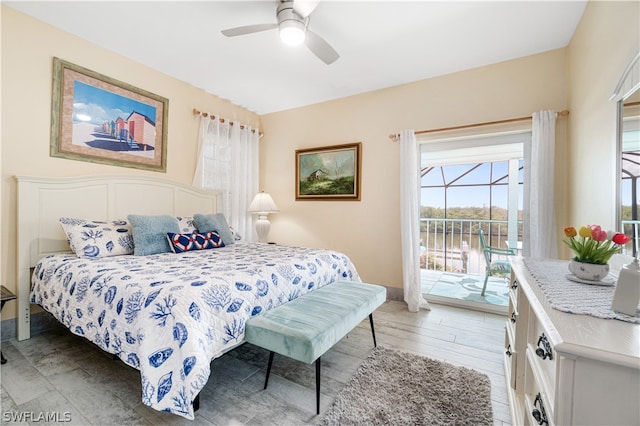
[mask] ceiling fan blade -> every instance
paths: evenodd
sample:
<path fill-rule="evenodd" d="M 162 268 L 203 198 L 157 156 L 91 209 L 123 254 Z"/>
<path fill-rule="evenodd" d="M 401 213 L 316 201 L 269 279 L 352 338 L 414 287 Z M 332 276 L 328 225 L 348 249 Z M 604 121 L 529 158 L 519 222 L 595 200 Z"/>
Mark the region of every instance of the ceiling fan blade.
<path fill-rule="evenodd" d="M 307 29 L 306 33 L 305 42 L 306 46 L 320 59 L 328 65 L 329 65 L 336 61 L 339 57 L 339 55 L 326 41 L 316 34 L 308 29 Z"/>
<path fill-rule="evenodd" d="M 269 23 L 267 24 L 257 24 L 227 29 L 221 31 L 224 36 L 231 37 L 238 36 L 248 34 L 260 32 L 278 28 L 278 23 Z"/>
<path fill-rule="evenodd" d="M 295 12 L 303 18 L 305 18 L 310 15 L 317 6 L 320 0 L 294 0 L 293 4 L 293 8 Z"/>

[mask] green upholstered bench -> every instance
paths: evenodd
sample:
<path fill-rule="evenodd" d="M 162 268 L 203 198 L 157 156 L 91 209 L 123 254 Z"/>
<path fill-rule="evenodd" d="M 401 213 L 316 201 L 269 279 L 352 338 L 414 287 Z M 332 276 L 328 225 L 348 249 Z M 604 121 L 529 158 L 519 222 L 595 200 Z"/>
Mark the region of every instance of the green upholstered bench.
<path fill-rule="evenodd" d="M 267 311 L 247 321 L 245 331 L 245 341 L 270 351 L 264 389 L 266 389 L 275 352 L 308 364 L 315 362 L 316 368 L 316 395 L 317 415 L 320 410 L 320 384 L 321 356 L 367 317 L 369 317 L 374 344 L 376 344 L 372 312 L 386 301 L 386 288 L 382 286 L 345 281 L 337 281 L 303 295 L 294 300 Z"/>

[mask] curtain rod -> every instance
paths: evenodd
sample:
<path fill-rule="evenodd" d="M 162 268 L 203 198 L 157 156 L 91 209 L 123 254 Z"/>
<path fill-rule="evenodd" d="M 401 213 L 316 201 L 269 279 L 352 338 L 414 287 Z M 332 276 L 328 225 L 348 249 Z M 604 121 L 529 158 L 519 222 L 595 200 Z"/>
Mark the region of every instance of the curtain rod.
<path fill-rule="evenodd" d="M 214 114 L 199 111 L 197 108 L 193 108 L 192 112 L 194 116 L 195 115 L 200 115 L 204 117 L 210 117 L 212 120 L 217 118 Z M 224 118 L 220 117 L 218 119 L 222 124 L 226 121 Z M 229 125 L 232 126 L 234 125 L 234 121 L 229 121 Z M 244 129 L 245 127 L 244 125 L 240 125 L 240 129 Z M 261 137 L 264 135 L 260 131 L 259 136 Z M 251 132 L 255 134 L 255 129 L 252 129 Z"/>
<path fill-rule="evenodd" d="M 530 115 L 525 117 L 521 117 L 501 120 L 478 123 L 433 129 L 424 130 L 416 131 L 415 134 L 425 134 L 446 131 L 477 127 L 491 125 L 531 120 L 532 118 Z M 564 110 L 557 113 L 557 117 L 570 115 L 568 110 Z M 397 134 L 390 134 L 389 138 L 393 140 L 397 140 L 400 135 L 396 133 Z"/>

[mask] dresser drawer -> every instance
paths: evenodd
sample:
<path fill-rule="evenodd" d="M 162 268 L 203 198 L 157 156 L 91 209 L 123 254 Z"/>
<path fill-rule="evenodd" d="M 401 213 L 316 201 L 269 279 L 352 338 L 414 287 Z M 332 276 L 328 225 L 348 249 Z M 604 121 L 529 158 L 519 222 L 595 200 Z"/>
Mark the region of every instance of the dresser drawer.
<path fill-rule="evenodd" d="M 549 333 L 546 331 L 541 322 L 535 315 L 531 315 L 527 337 L 527 359 L 536 374 L 539 378 L 539 385 L 552 402 L 553 400 L 556 387 L 557 355 L 553 343 L 549 337 Z"/>
<path fill-rule="evenodd" d="M 507 375 L 507 381 L 510 387 L 514 389 L 516 388 L 517 366 L 517 361 L 518 359 L 516 350 L 515 337 L 512 325 L 508 319 L 505 329 L 506 329 L 505 336 L 505 350 L 504 354 L 505 360 L 505 372 Z"/>
<path fill-rule="evenodd" d="M 554 423 L 550 416 L 548 409 L 552 404 L 547 404 L 546 399 L 542 393 L 538 392 L 533 395 L 526 394 L 524 401 L 525 408 L 524 419 L 524 425 L 537 426 L 552 426 Z"/>
<path fill-rule="evenodd" d="M 542 379 L 536 371 L 534 361 L 530 352 L 527 352 L 525 378 L 525 393 L 524 400 L 525 404 L 524 425 L 537 425 L 550 426 L 554 424 L 553 418 L 553 397 L 546 392 Z"/>
<path fill-rule="evenodd" d="M 510 294 L 510 298 L 508 310 L 508 315 L 507 326 L 511 327 L 512 330 L 514 330 L 516 326 L 517 320 L 518 322 L 519 313 L 517 309 L 517 305 L 516 301 L 512 299 L 511 295 Z"/>
<path fill-rule="evenodd" d="M 518 279 L 513 272 L 512 273 L 509 284 L 509 291 L 510 299 L 514 302 L 516 310 L 518 308 L 517 304 L 519 283 Z"/>

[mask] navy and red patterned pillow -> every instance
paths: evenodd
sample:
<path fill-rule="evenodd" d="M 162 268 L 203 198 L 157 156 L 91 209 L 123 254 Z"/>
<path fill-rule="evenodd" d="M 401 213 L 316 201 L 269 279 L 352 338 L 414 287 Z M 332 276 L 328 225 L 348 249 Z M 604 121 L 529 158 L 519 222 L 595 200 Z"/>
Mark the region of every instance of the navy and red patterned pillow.
<path fill-rule="evenodd" d="M 174 233 L 167 233 L 167 239 L 172 252 L 176 253 L 180 253 L 189 251 L 210 249 L 224 247 L 225 245 L 219 233 L 214 231 L 204 233 L 194 232 L 190 234 Z"/>

